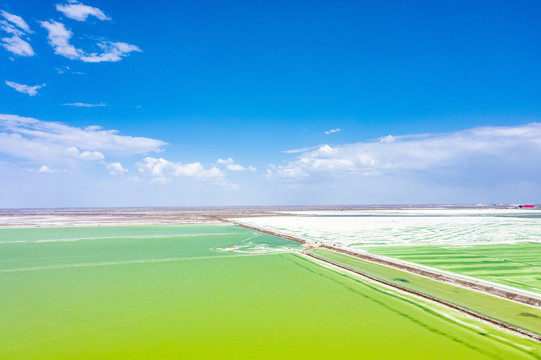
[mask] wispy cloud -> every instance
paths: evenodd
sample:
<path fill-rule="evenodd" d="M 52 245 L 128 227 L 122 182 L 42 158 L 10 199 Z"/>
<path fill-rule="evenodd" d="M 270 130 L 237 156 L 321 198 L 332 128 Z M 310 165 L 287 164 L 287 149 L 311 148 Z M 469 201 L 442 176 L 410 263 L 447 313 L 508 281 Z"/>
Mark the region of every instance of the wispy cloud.
<path fill-rule="evenodd" d="M 100 52 L 93 52 L 89 53 L 77 48 L 70 43 L 73 33 L 61 23 L 53 20 L 39 22 L 47 30 L 49 42 L 53 49 L 56 55 L 60 55 L 73 60 L 78 60 L 91 63 L 108 62 L 115 62 L 120 60 L 132 52 L 141 52 L 140 48 L 134 45 L 122 42 L 100 41 L 96 45 L 100 50 Z"/>
<path fill-rule="evenodd" d="M 159 183 L 167 183 L 174 177 L 178 177 L 187 179 L 208 180 L 222 180 L 226 174 L 223 171 L 215 167 L 206 168 L 199 162 L 184 164 L 180 162 L 172 162 L 162 158 L 145 157 L 143 161 L 136 163 L 139 173 L 153 177 L 153 181 Z"/>
<path fill-rule="evenodd" d="M 102 103 L 96 104 L 84 103 L 78 102 L 74 102 L 76 103 L 65 103 L 60 105 L 64 106 L 68 106 L 81 107 L 85 107 L 89 108 L 94 107 L 105 107 L 109 105 Z"/>
<path fill-rule="evenodd" d="M 298 153 L 302 153 L 307 151 L 316 149 L 323 145 L 317 145 L 315 146 L 302 148 L 298 149 L 293 149 L 280 151 L 283 153 L 291 154 Z"/>
<path fill-rule="evenodd" d="M 246 169 L 245 167 L 239 164 L 229 164 L 226 166 L 227 170 L 232 171 L 245 171 Z"/>
<path fill-rule="evenodd" d="M 56 4 L 56 9 L 61 12 L 67 17 L 79 21 L 86 21 L 89 16 L 93 16 L 100 20 L 111 20 L 111 18 L 104 14 L 103 11 L 95 7 L 88 6 L 76 1 L 70 1 L 70 3 L 64 5 Z"/>
<path fill-rule="evenodd" d="M 21 17 L 2 10 L 0 14 L 5 20 L 0 20 L 0 28 L 5 32 L 12 36 L 2 38 L 2 45 L 5 49 L 18 56 L 34 56 L 35 54 L 30 44 L 22 38 L 26 34 L 32 33 L 27 23 Z"/>
<path fill-rule="evenodd" d="M 229 157 L 226 159 L 218 159 L 216 164 L 225 165 L 226 169 L 230 171 L 246 171 L 247 169 L 247 168 L 239 164 L 235 163 L 233 158 Z M 249 170 L 253 172 L 257 171 L 255 167 L 249 166 L 248 168 Z"/>
<path fill-rule="evenodd" d="M 24 20 L 23 18 L 17 15 L 11 14 L 3 10 L 0 13 L 2 17 L 3 17 L 8 21 L 16 26 L 23 31 L 27 33 L 32 33 L 28 25 Z"/>
<path fill-rule="evenodd" d="M 457 132 L 441 134 L 426 134 L 403 136 L 388 136 L 372 141 L 335 146 L 323 145 L 312 151 L 304 152 L 295 160 L 283 165 L 271 165 L 268 170 L 268 177 L 272 178 L 293 179 L 345 177 L 365 177 L 411 173 L 425 174 L 450 173 L 456 176 L 481 173 L 488 177 L 499 176 L 515 172 L 523 176 L 529 172 L 535 172 L 536 163 L 541 156 L 541 123 L 532 123 L 527 125 L 507 127 L 483 127 Z"/>
<path fill-rule="evenodd" d="M 118 42 L 102 41 L 96 45 L 101 49 L 102 53 L 93 53 L 85 54 L 79 58 L 84 62 L 94 63 L 105 62 L 116 62 L 120 60 L 127 55 L 132 52 L 141 52 L 140 48 L 134 45 L 122 42 Z"/>
<path fill-rule="evenodd" d="M 73 35 L 71 31 L 67 29 L 63 24 L 53 20 L 48 21 L 40 21 L 41 26 L 47 30 L 49 43 L 53 47 L 55 54 L 61 55 L 70 59 L 76 59 L 82 57 L 82 52 L 71 45 L 69 41 Z"/>
<path fill-rule="evenodd" d="M 5 81 L 5 84 L 11 87 L 17 91 L 21 93 L 27 94 L 31 96 L 35 96 L 38 92 L 39 89 L 44 87 L 47 84 L 37 85 L 31 86 L 17 83 L 10 81 Z"/>
<path fill-rule="evenodd" d="M 339 128 L 334 128 L 336 129 L 331 129 L 327 131 L 323 132 L 328 135 L 334 133 L 340 132 L 342 130 Z"/>
<path fill-rule="evenodd" d="M 49 164 L 64 164 L 73 165 L 78 161 L 84 160 L 89 161 L 103 160 L 105 157 L 104 153 L 109 152 L 127 154 L 144 154 L 150 152 L 160 152 L 162 147 L 167 144 L 163 141 L 149 138 L 126 136 L 119 135 L 117 130 L 105 130 L 98 126 L 91 126 L 83 129 L 55 122 L 50 122 L 16 115 L 0 114 L 0 152 L 19 158 Z"/>
<path fill-rule="evenodd" d="M 59 67 L 55 68 L 58 74 L 72 74 L 81 75 L 85 75 L 86 73 L 78 71 L 74 71 L 68 66 L 62 66 L 64 67 Z"/>
<path fill-rule="evenodd" d="M 13 37 L 2 38 L 3 43 L 2 44 L 3 47 L 12 53 L 19 56 L 34 56 L 35 54 L 32 48 L 29 43 L 17 36 L 11 36 Z"/>

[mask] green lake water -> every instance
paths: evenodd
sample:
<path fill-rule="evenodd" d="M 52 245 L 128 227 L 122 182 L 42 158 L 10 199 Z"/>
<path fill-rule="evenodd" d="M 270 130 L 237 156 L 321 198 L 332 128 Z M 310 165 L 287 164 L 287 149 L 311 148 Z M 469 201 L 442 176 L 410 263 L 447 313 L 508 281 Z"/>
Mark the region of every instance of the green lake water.
<path fill-rule="evenodd" d="M 356 359 L 541 359 L 540 344 L 513 335 L 455 312 L 374 284 L 366 280 L 324 267 L 292 251 L 299 245 L 279 238 L 230 225 L 166 226 L 26 229 L 0 229 L 0 359 Z"/>
<path fill-rule="evenodd" d="M 324 249 L 313 249 L 312 253 L 318 256 L 393 284 L 422 293 L 429 296 L 443 300 L 497 320 L 510 324 L 541 336 L 541 309 L 483 293 L 449 284 L 400 270 Z"/>
<path fill-rule="evenodd" d="M 400 246 L 393 246 L 362 248 L 375 254 L 383 255 L 430 267 L 476 278 L 541 294 L 541 243 L 537 242 L 517 242 L 519 243 L 480 245 L 467 245 L 456 246 L 450 245 Z"/>

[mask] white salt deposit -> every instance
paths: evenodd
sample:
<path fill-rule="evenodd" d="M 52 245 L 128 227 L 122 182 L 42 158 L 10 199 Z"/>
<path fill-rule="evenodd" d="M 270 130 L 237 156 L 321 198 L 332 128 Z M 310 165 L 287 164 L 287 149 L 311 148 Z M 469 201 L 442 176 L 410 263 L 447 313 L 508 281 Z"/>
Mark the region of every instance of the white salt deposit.
<path fill-rule="evenodd" d="M 234 219 L 242 223 L 310 240 L 336 243 L 340 245 L 357 246 L 443 244 L 463 245 L 505 243 L 524 241 L 541 241 L 541 218 L 534 215 L 541 215 L 540 210 L 484 210 L 410 209 L 404 210 L 333 211 L 313 212 L 295 212 L 306 216 L 288 216 L 262 217 Z"/>

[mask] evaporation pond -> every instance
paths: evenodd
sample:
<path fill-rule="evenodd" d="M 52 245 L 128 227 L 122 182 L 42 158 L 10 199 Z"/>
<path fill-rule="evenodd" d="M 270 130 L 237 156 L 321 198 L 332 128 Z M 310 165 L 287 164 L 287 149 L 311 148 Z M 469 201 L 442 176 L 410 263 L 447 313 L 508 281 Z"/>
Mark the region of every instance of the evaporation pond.
<path fill-rule="evenodd" d="M 382 255 L 454 273 L 484 280 L 541 294 L 541 242 L 520 242 L 507 244 L 471 245 L 463 245 L 459 246 L 447 245 L 399 246 L 366 247 L 362 249 L 380 255 Z"/>
<path fill-rule="evenodd" d="M 231 225 L 182 225 L 176 226 L 92 227 L 81 228 L 0 229 L 0 359 L 121 359 L 134 358 L 157 359 L 348 359 L 540 359 L 539 344 L 513 335 L 434 304 L 399 293 L 346 273 L 325 267 L 297 253 L 299 244 Z"/>

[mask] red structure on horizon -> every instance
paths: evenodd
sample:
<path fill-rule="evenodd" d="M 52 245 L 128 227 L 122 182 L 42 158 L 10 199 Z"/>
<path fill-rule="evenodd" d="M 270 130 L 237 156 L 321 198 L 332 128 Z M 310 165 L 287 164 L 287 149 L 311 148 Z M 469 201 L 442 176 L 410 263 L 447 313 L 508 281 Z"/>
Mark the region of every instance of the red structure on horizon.
<path fill-rule="evenodd" d="M 533 205 L 519 205 L 519 208 L 535 208 L 535 206 Z"/>

